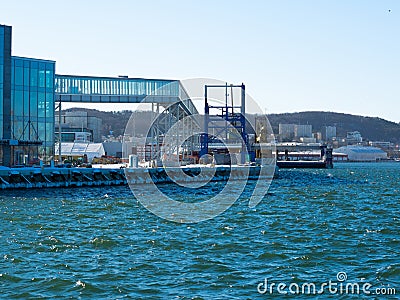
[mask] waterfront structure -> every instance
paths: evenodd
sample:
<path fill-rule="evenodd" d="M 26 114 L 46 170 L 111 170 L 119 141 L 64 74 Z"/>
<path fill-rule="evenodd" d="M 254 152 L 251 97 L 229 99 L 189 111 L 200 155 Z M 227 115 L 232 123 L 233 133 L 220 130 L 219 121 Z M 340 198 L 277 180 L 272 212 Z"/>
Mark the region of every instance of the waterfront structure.
<path fill-rule="evenodd" d="M 379 148 L 374 147 L 354 146 L 344 146 L 333 150 L 336 153 L 340 153 L 345 154 L 348 156 L 348 160 L 351 161 L 371 161 L 384 160 L 388 158 L 387 153 L 381 149 Z"/>
<path fill-rule="evenodd" d="M 94 158 L 100 158 L 103 156 L 119 158 L 122 158 L 122 142 L 110 142 L 94 143 L 85 141 L 65 142 L 63 141 L 61 144 L 61 152 L 63 161 L 66 160 L 80 160 L 92 163 Z M 59 150 L 59 143 L 55 143 L 56 151 L 57 153 Z"/>
<path fill-rule="evenodd" d="M 325 141 L 330 141 L 336 138 L 337 134 L 337 131 L 336 126 L 323 126 L 322 129 L 322 139 Z"/>
<path fill-rule="evenodd" d="M 39 160 L 47 160 L 53 157 L 54 151 L 54 87 L 55 65 L 54 61 L 12 56 L 11 51 L 11 41 L 12 31 L 10 26 L 0 25 L 0 125 L 2 129 L 0 133 L 0 164 L 9 166 L 35 162 Z"/>
<path fill-rule="evenodd" d="M 52 160 L 61 160 L 61 146 L 58 153 L 54 151 L 55 145 L 55 102 L 59 110 L 58 120 L 61 120 L 61 102 L 111 103 L 148 103 L 152 105 L 152 110 L 156 115 L 146 142 L 154 145 L 148 159 L 158 159 L 162 151 L 167 152 L 177 152 L 184 147 L 186 155 L 192 155 L 196 137 L 191 138 L 185 141 L 185 145 L 170 145 L 161 149 L 162 145 L 158 141 L 160 136 L 180 120 L 184 119 L 189 115 L 198 114 L 196 108 L 179 80 L 169 80 L 117 77 L 102 77 L 63 75 L 55 75 L 55 61 L 11 56 L 12 26 L 0 25 L 0 129 L 0 165 L 9 166 L 38 164 L 40 160 L 47 164 Z M 190 120 L 184 120 L 178 129 L 191 136 L 192 131 L 200 125 Z M 59 138 L 62 131 L 59 127 Z"/>
<path fill-rule="evenodd" d="M 243 83 L 240 85 L 228 85 L 227 83 L 224 85 L 205 85 L 205 94 L 204 98 L 205 104 L 203 131 L 201 135 L 201 143 L 199 155 L 199 158 L 216 150 L 213 146 L 213 144 L 221 144 L 221 142 L 239 144 L 241 149 L 239 163 L 244 164 L 248 160 L 246 157 L 246 153 L 250 154 L 250 149 L 249 138 L 246 131 L 245 102 L 245 86 Z M 208 97 L 210 90 L 225 89 L 225 105 L 218 105 L 210 104 Z M 240 104 L 237 108 L 241 111 L 234 112 L 235 107 L 233 103 L 233 93 L 234 89 L 240 91 Z M 229 152 L 228 148 L 224 147 L 223 152 L 225 153 L 220 153 L 223 158 L 222 160 L 222 164 L 228 161 L 232 163 L 228 154 Z M 228 99 L 228 87 L 230 88 L 232 97 L 230 102 Z M 210 114 L 212 110 L 214 114 Z M 228 126 L 230 123 L 230 129 Z"/>
<path fill-rule="evenodd" d="M 198 115 L 197 110 L 180 81 L 174 80 L 149 79 L 120 77 L 116 78 L 112 77 L 101 77 L 83 76 L 61 75 L 57 74 L 55 78 L 55 96 L 60 108 L 62 102 L 113 103 L 138 103 L 151 104 L 153 120 L 145 144 L 151 146 L 147 148 L 150 152 L 145 154 L 146 160 L 156 161 L 160 161 L 161 156 L 168 153 L 169 156 L 176 158 L 176 161 L 185 159 L 192 156 L 196 149 L 196 143 L 199 137 L 192 134 L 199 126 L 195 118 L 186 118 L 190 115 Z M 177 122 L 175 134 L 181 134 L 185 136 L 191 136 L 180 145 L 178 137 L 170 139 L 175 142 L 166 145 L 159 142 L 160 138 Z M 135 132 L 134 125 L 131 119 L 126 128 L 125 136 L 134 136 Z M 56 152 L 56 156 L 61 156 L 61 154 Z"/>
<path fill-rule="evenodd" d="M 62 142 L 61 147 L 62 161 L 66 160 L 71 161 L 80 159 L 87 162 L 91 163 L 95 157 L 99 158 L 106 154 L 102 143 L 75 142 L 72 143 L 68 142 Z M 59 143 L 55 143 L 56 152 L 60 151 L 59 150 Z"/>

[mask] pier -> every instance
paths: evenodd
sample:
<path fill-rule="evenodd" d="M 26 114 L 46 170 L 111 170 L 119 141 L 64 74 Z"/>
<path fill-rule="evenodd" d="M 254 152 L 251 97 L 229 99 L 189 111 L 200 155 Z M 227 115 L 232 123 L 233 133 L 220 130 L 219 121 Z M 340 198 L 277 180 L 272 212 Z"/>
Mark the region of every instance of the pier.
<path fill-rule="evenodd" d="M 111 186 L 131 184 L 146 184 L 153 183 L 157 184 L 168 183 L 181 183 L 236 180 L 271 180 L 275 171 L 267 169 L 271 166 L 205 166 L 183 167 L 153 168 L 132 168 L 118 169 L 96 168 L 30 168 L 8 168 L 2 167 L 0 170 L 0 189 L 18 189 L 41 188 L 106 186 Z"/>
<path fill-rule="evenodd" d="M 315 168 L 322 169 L 326 168 L 329 169 L 333 168 L 333 153 L 332 148 L 325 146 L 317 146 L 297 145 L 289 147 L 287 146 L 277 146 L 276 153 L 277 160 L 276 161 L 276 165 L 280 168 Z M 289 151 L 290 148 L 293 151 Z"/>

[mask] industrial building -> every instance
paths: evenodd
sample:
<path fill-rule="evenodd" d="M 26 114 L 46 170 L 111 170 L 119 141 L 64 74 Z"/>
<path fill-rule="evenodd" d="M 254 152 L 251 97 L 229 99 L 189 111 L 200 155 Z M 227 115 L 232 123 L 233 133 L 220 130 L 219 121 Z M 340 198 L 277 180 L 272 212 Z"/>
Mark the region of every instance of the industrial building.
<path fill-rule="evenodd" d="M 358 161 L 362 162 L 362 161 L 366 162 L 369 161 L 373 162 L 379 160 L 384 160 L 388 158 L 386 152 L 381 149 L 374 147 L 352 146 L 344 146 L 333 150 L 335 151 L 333 152 L 337 154 L 341 153 L 344 154 L 348 155 L 348 160 L 351 161 Z"/>
<path fill-rule="evenodd" d="M 282 141 L 286 142 L 295 140 L 299 141 L 302 138 L 313 138 L 312 129 L 312 125 L 288 124 L 281 124 L 283 123 L 279 124 L 279 134 L 281 141 Z"/>

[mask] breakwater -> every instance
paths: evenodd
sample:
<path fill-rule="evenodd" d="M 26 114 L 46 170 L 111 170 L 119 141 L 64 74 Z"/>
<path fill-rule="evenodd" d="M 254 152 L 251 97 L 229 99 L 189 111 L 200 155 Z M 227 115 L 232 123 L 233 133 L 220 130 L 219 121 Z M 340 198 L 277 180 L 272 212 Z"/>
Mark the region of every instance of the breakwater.
<path fill-rule="evenodd" d="M 236 180 L 244 180 L 271 179 L 274 173 L 274 166 L 218 166 L 214 167 L 202 166 L 196 166 L 194 167 L 141 168 L 112 169 L 102 168 L 36 168 L 32 167 L 28 168 L 4 168 L 0 169 L 0 189 L 39 188 L 64 187 L 97 186 L 106 186 L 132 184 L 162 183 L 181 182 L 225 181 L 229 179 Z"/>

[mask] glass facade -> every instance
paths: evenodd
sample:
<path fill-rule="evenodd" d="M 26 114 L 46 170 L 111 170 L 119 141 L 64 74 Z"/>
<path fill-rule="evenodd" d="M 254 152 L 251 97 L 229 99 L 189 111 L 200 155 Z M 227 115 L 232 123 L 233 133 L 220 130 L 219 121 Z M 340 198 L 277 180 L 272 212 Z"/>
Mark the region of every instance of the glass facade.
<path fill-rule="evenodd" d="M 11 121 L 12 139 L 19 141 L 19 145 L 14 147 L 14 155 L 13 164 L 32 163 L 42 160 L 46 162 L 50 160 L 54 153 L 53 149 L 54 143 L 54 86 L 55 62 L 28 58 L 16 57 L 12 57 L 11 92 L 11 111 L 12 119 Z"/>
<path fill-rule="evenodd" d="M 152 95 L 163 96 L 179 96 L 179 81 L 129 78 L 93 77 L 84 76 L 56 75 L 56 94 L 72 94 L 95 95 L 105 95 L 128 96 Z"/>
<path fill-rule="evenodd" d="M 64 99 L 64 101 L 77 102 L 85 102 L 108 103 L 110 102 L 137 103 L 141 101 L 147 96 L 155 96 L 179 98 L 190 113 L 197 114 L 197 110 L 184 89 L 180 81 L 176 80 L 145 79 L 141 78 L 130 78 L 118 77 L 120 78 L 104 77 L 76 76 L 70 75 L 59 75 L 57 74 L 55 78 L 55 87 L 56 95 L 74 95 L 87 96 L 89 97 L 72 97 L 68 100 Z M 112 96 L 119 97 L 112 100 Z"/>
<path fill-rule="evenodd" d="M 10 166 L 23 164 L 27 165 L 36 164 L 41 160 L 48 162 L 54 156 L 54 114 L 55 106 L 54 102 L 55 62 L 51 61 L 11 56 L 11 27 L 0 25 L 0 124 L 2 129 L 0 133 L 0 165 Z"/>

